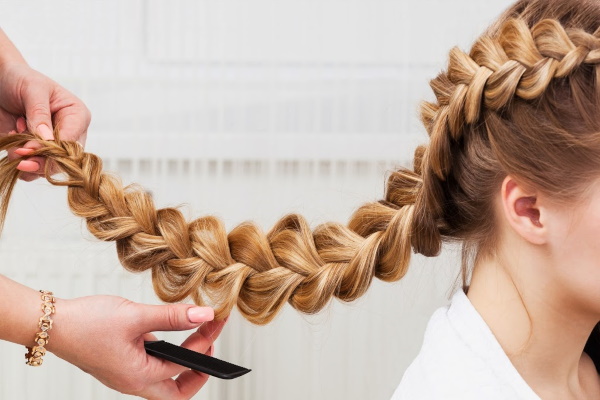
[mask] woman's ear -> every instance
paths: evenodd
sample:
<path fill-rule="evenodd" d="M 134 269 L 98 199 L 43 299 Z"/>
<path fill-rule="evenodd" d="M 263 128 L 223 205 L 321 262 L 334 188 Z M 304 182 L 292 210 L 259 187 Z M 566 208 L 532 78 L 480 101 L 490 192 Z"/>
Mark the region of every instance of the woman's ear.
<path fill-rule="evenodd" d="M 504 217 L 515 232 L 530 243 L 539 245 L 546 243 L 547 237 L 547 230 L 543 223 L 545 215 L 543 208 L 538 204 L 538 195 L 535 191 L 529 190 L 519 183 L 512 176 L 507 176 L 502 183 L 501 196 Z"/>

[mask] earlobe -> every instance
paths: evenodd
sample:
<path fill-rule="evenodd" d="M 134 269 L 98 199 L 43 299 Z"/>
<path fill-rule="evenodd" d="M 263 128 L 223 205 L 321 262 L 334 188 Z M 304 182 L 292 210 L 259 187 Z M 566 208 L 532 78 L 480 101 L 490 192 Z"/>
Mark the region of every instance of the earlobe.
<path fill-rule="evenodd" d="M 542 209 L 538 203 L 538 198 L 535 192 L 526 189 L 513 178 L 508 175 L 503 181 L 501 194 L 504 216 L 511 227 L 517 233 L 524 239 L 533 244 L 544 244 L 546 241 L 546 230 L 542 220 Z"/>

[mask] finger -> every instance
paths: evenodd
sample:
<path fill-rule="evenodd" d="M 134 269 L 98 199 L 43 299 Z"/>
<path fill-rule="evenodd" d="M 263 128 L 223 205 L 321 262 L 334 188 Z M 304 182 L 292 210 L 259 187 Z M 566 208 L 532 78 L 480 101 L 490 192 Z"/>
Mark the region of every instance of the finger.
<path fill-rule="evenodd" d="M 191 398 L 195 394 L 202 388 L 209 378 L 208 374 L 203 373 L 193 370 L 189 370 L 180 374 L 175 381 L 178 387 L 180 395 L 184 398 Z"/>
<path fill-rule="evenodd" d="M 222 330 L 225 324 L 226 320 L 216 321 L 213 320 L 202 325 L 197 331 L 193 333 L 182 343 L 182 347 L 188 348 L 188 349 L 204 353 L 209 350 L 213 343 L 218 337 Z"/>
<path fill-rule="evenodd" d="M 28 182 L 32 181 L 40 177 L 40 175 L 36 173 L 26 172 L 21 171 L 19 175 L 19 179 Z M 11 161 L 22 158 L 17 154 L 16 153 L 16 149 L 9 149 L 8 152 L 7 158 Z"/>
<path fill-rule="evenodd" d="M 18 148 L 14 150 L 14 154 L 16 154 L 19 156 L 27 156 L 34 152 L 34 149 L 28 148 Z"/>
<path fill-rule="evenodd" d="M 21 171 L 19 175 L 19 179 L 23 181 L 28 182 L 32 181 L 40 177 L 40 172 L 28 172 L 36 169 L 36 164 L 25 162 L 24 164 L 18 163 L 17 169 Z M 21 148 L 15 149 L 14 148 L 8 150 L 7 158 L 11 161 L 13 161 L 29 154 L 34 150 L 30 149 Z M 39 157 L 32 157 L 34 158 L 25 161 L 33 161 L 39 163 L 44 161 L 44 159 Z M 11 131 L 7 134 L 11 135 L 16 134 L 16 131 Z M 41 167 L 37 169 L 41 170 Z"/>
<path fill-rule="evenodd" d="M 201 389 L 208 379 L 208 375 L 200 372 L 188 369 L 184 369 L 175 380 L 169 378 L 159 381 L 148 386 L 144 391 L 145 397 L 149 399 L 189 399 Z"/>
<path fill-rule="evenodd" d="M 27 127 L 25 119 L 23 117 L 19 117 L 16 121 L 16 125 L 17 131 L 18 133 L 22 133 L 26 131 L 27 129 Z"/>
<path fill-rule="evenodd" d="M 40 163 L 36 161 L 29 159 L 31 160 L 24 160 L 19 163 L 16 168 L 21 171 L 24 172 L 29 172 L 31 173 L 36 172 L 40 170 Z"/>
<path fill-rule="evenodd" d="M 85 105 L 79 101 L 66 107 L 57 110 L 54 115 L 54 120 L 59 131 L 61 140 L 70 141 L 76 141 L 84 146 L 86 141 L 88 128 L 91 121 L 91 114 Z"/>
<path fill-rule="evenodd" d="M 197 327 L 200 323 L 212 320 L 214 317 L 214 312 L 212 308 L 208 307 L 198 307 L 186 304 L 150 305 L 140 304 L 140 321 L 139 328 L 142 332 L 163 331 L 176 331 L 192 329 Z"/>
<path fill-rule="evenodd" d="M 153 356 L 147 355 L 148 366 L 149 364 L 148 370 L 152 371 L 150 375 L 154 378 L 155 381 L 158 381 L 170 378 L 188 369 L 188 368 L 172 362 Z M 147 341 L 157 341 L 158 339 L 154 334 L 150 333 L 142 334 L 142 341 L 140 342 L 140 346 L 144 345 L 143 343 Z"/>
<path fill-rule="evenodd" d="M 41 143 L 35 140 L 30 140 L 23 145 L 24 148 L 27 148 L 36 150 L 42 148 L 42 147 Z"/>
<path fill-rule="evenodd" d="M 149 400 L 160 400 L 164 399 L 177 400 L 185 400 L 189 399 L 201 389 L 208 379 L 208 375 L 191 370 L 188 370 L 181 373 L 177 379 L 175 380 L 169 378 L 152 384 L 145 388 L 143 393 L 137 394 Z"/>
<path fill-rule="evenodd" d="M 34 173 L 42 177 L 45 173 L 46 165 L 46 158 L 44 157 L 34 156 L 22 161 L 18 164 L 17 169 L 21 171 L 30 173 Z M 18 154 L 17 150 L 14 151 L 14 154 Z M 53 173 L 51 170 L 51 174 Z"/>
<path fill-rule="evenodd" d="M 25 108 L 26 120 L 29 130 L 38 134 L 45 140 L 53 140 L 54 138 L 52 131 L 52 123 L 50 107 L 50 91 L 47 85 L 32 85 L 27 87 L 23 101 Z"/>
<path fill-rule="evenodd" d="M 40 142 L 32 140 L 25 143 L 22 148 L 16 149 L 15 148 L 14 153 L 20 156 L 26 156 L 30 154 L 34 151 L 43 148 Z M 29 160 L 37 162 L 40 166 L 38 171 L 35 172 L 40 176 L 45 176 L 47 157 L 30 157 Z M 55 162 L 51 162 L 50 175 L 56 174 L 59 170 Z"/>
<path fill-rule="evenodd" d="M 15 153 L 20 155 L 23 153 L 29 153 L 29 154 L 33 151 L 42 148 L 42 145 L 37 141 L 32 140 L 25 143 L 22 148 L 18 149 L 15 150 Z M 34 160 L 40 164 L 41 168 L 42 172 L 45 165 L 45 158 L 40 157 L 36 157 L 39 159 Z M 22 154 L 25 155 L 29 155 L 27 154 Z"/>
<path fill-rule="evenodd" d="M 159 381 L 147 388 L 147 393 L 153 397 L 158 399 L 167 398 L 180 398 L 187 399 L 194 395 L 205 383 L 208 379 L 208 375 L 182 367 L 176 364 L 161 359 L 157 359 L 152 361 L 160 362 L 161 366 L 155 366 L 155 372 L 152 376 L 168 378 L 176 374 L 180 374 L 176 380 L 166 379 Z M 227 320 L 213 321 L 205 323 L 182 343 L 183 347 L 205 354 L 212 356 L 214 348 L 213 343 L 222 330 Z"/>
<path fill-rule="evenodd" d="M 228 318 L 222 320 L 214 321 L 214 320 L 209 323 L 202 325 L 198 330 L 201 334 L 214 340 L 219 336 L 223 328 L 228 320 Z"/>
<path fill-rule="evenodd" d="M 20 150 L 15 148 L 11 148 L 7 150 L 7 157 L 9 161 L 14 161 L 18 159 L 21 159 L 22 157 L 17 150 Z"/>
<path fill-rule="evenodd" d="M 34 156 L 34 157 L 30 157 L 26 160 L 28 161 L 35 162 L 38 166 L 37 170 L 29 171 L 25 171 L 28 172 L 34 172 L 40 175 L 43 175 L 46 167 L 46 157 Z"/>
<path fill-rule="evenodd" d="M 35 150 L 42 148 L 41 144 L 39 142 L 33 141 L 27 141 L 23 146 L 23 147 L 15 149 L 10 149 L 9 152 L 12 152 L 18 156 L 25 156 L 29 155 Z M 15 130 L 8 133 L 10 135 L 16 134 Z"/>
<path fill-rule="evenodd" d="M 205 323 L 195 332 L 188 337 L 181 345 L 182 347 L 201 353 L 212 356 L 214 351 L 214 342 L 219 335 L 226 321 L 223 320 L 219 321 L 213 321 Z M 164 365 L 165 369 L 165 377 L 169 377 L 175 374 L 171 372 L 175 369 L 168 366 L 170 365 Z"/>
<path fill-rule="evenodd" d="M 197 352 L 212 355 L 213 349 L 213 342 L 218 336 L 224 324 L 224 321 L 211 321 L 205 323 L 195 332 L 188 337 L 181 346 Z M 172 377 L 188 369 L 177 364 L 161 359 L 150 358 L 149 362 L 153 363 L 152 368 L 153 371 L 152 376 L 160 380 Z M 149 339 L 145 335 L 143 340 L 156 340 L 156 338 Z M 150 334 L 148 336 L 155 336 Z"/>
<path fill-rule="evenodd" d="M 41 176 L 45 176 L 47 159 L 46 157 L 32 157 L 29 159 L 35 161 L 40 164 L 40 168 L 36 173 Z M 21 151 L 19 152 L 27 153 L 29 149 L 33 150 L 37 150 L 42 148 L 42 144 L 37 141 L 33 140 L 25 143 Z M 50 166 L 49 175 L 52 175 L 60 171 L 57 164 L 50 159 Z M 14 153 L 17 153 L 18 148 Z"/>
<path fill-rule="evenodd" d="M 148 366 L 149 364 L 148 370 L 153 372 L 150 373 L 154 381 L 159 381 L 170 378 L 183 372 L 188 369 L 188 368 L 172 362 L 159 358 L 153 356 L 147 355 Z M 150 333 L 142 334 L 142 340 L 139 345 L 143 347 L 143 343 L 147 341 L 157 341 L 158 339 L 154 334 Z"/>

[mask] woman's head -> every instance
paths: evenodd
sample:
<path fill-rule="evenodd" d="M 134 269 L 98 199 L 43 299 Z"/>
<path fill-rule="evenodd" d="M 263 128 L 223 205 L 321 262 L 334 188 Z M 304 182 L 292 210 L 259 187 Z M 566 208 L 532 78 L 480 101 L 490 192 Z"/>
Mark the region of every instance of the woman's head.
<path fill-rule="evenodd" d="M 419 223 L 414 225 L 413 242 L 416 250 L 427 255 L 437 254 L 442 239 L 463 241 L 483 255 L 493 251 L 498 238 L 498 211 L 494 203 L 500 194 L 503 179 L 509 175 L 522 185 L 550 196 L 557 202 L 577 199 L 594 179 L 600 175 L 600 112 L 600 3 L 593 1 L 567 1 L 533 0 L 518 2 L 477 40 L 468 55 L 456 48 L 451 51 L 448 69 L 431 82 L 437 101 L 423 104 L 421 114 L 431 140 L 423 158 L 423 191 L 417 202 L 416 212 Z M 437 229 L 440 233 L 440 241 L 432 241 Z"/>
<path fill-rule="evenodd" d="M 413 169 L 403 168 L 390 174 L 384 200 L 360 206 L 347 225 L 328 223 L 313 229 L 298 215 L 284 216 L 267 235 L 254 225 L 246 222 L 227 233 L 222 223 L 211 216 L 187 222 L 177 209 L 156 210 L 149 195 L 141 189 L 123 187 L 117 179 L 101 172 L 101 160 L 72 143 L 40 141 L 43 147 L 32 154 L 50 157 L 65 174 L 64 180 L 51 183 L 69 187 L 69 204 L 74 213 L 86 219 L 88 228 L 99 239 L 116 241 L 120 261 L 131 271 L 151 270 L 156 293 L 165 301 L 180 301 L 190 296 L 198 305 L 208 301 L 217 307 L 217 317 L 223 317 L 236 305 L 244 316 L 255 323 L 268 323 L 286 302 L 304 312 L 318 312 L 333 296 L 348 302 L 364 294 L 374 276 L 387 281 L 399 280 L 407 270 L 412 250 L 428 256 L 438 255 L 443 240 L 461 242 L 481 255 L 492 254 L 507 219 L 500 205 L 510 180 L 528 195 L 514 203 L 536 224 L 536 194 L 557 203 L 579 199 L 600 173 L 600 66 L 600 2 L 573 0 L 535 0 L 516 3 L 478 40 L 468 54 L 452 49 L 448 69 L 431 82 L 437 101 L 423 104 L 421 114 L 431 142 L 416 149 Z M 0 193 L 4 208 L 16 179 L 16 162 L 4 160 L 0 165 Z M 21 145 L 32 138 L 27 134 L 0 138 L 0 150 Z"/>

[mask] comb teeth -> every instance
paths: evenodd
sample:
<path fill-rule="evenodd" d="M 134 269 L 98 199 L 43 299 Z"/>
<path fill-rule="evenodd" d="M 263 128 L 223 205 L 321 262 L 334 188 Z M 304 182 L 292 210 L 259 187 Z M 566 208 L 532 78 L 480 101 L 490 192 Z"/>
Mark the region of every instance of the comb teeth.
<path fill-rule="evenodd" d="M 184 348 L 165 341 L 145 341 L 144 345 L 146 352 L 150 355 L 170 361 L 197 371 L 201 372 L 223 379 L 232 379 L 244 375 L 252 370 L 219 359 Z"/>

